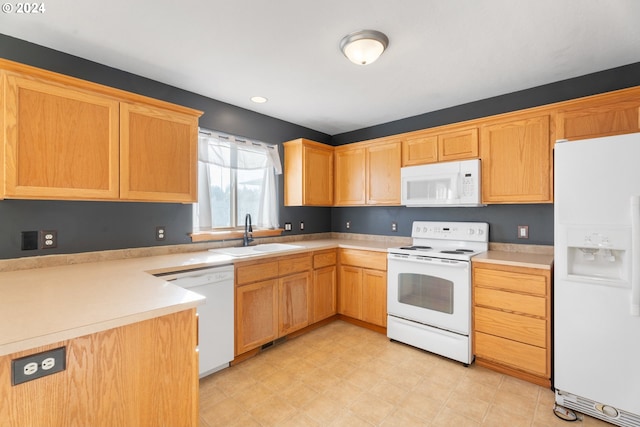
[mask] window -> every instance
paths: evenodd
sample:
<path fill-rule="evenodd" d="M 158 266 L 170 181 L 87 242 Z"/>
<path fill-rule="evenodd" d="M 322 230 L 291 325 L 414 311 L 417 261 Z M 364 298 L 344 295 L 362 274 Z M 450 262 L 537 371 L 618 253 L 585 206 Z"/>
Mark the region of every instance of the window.
<path fill-rule="evenodd" d="M 229 135 L 201 131 L 198 143 L 198 203 L 194 204 L 193 227 L 194 231 L 205 231 L 215 229 L 232 229 L 244 225 L 244 219 L 247 212 L 251 215 L 253 225 L 259 228 L 279 228 L 276 175 L 282 172 L 277 146 L 251 141 Z"/>

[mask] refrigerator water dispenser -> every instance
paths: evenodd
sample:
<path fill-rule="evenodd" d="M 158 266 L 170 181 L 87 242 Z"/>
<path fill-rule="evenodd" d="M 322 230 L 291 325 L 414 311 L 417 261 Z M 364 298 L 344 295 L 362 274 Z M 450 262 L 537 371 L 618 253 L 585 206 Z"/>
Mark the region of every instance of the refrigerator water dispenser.
<path fill-rule="evenodd" d="M 607 228 L 577 227 L 567 229 L 567 279 L 588 280 L 615 286 L 629 286 L 629 277 L 630 228 Z"/>

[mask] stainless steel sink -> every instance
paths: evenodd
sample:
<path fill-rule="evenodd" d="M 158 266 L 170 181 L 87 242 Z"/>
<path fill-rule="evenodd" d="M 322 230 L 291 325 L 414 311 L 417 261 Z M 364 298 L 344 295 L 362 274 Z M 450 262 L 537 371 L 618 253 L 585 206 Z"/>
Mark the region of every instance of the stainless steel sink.
<path fill-rule="evenodd" d="M 302 246 L 289 244 L 277 243 L 267 243 L 253 246 L 233 247 L 210 249 L 209 251 L 225 255 L 236 257 L 245 257 L 255 255 L 261 255 L 268 253 L 278 252 L 303 248 Z"/>

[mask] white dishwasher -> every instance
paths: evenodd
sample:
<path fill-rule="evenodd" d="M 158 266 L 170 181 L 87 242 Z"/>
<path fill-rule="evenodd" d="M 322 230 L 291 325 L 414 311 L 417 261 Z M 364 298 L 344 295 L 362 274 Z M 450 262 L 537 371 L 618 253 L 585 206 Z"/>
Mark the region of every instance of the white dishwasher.
<path fill-rule="evenodd" d="M 234 359 L 234 270 L 233 265 L 223 265 L 176 273 L 171 273 L 161 276 L 166 280 L 206 297 L 206 302 L 198 307 L 199 327 L 198 347 L 199 355 L 199 374 L 200 378 L 225 368 L 229 366 L 229 362 Z"/>

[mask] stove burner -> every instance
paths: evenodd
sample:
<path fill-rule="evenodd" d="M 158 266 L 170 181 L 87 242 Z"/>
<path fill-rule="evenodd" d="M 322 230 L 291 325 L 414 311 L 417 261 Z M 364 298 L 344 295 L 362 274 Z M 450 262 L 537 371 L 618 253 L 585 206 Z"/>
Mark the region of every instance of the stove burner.
<path fill-rule="evenodd" d="M 462 254 L 471 253 L 475 252 L 473 250 L 465 249 L 458 249 L 454 250 L 446 250 L 440 251 L 440 253 L 449 254 Z"/>
<path fill-rule="evenodd" d="M 432 247 L 426 246 L 408 246 L 404 247 L 400 247 L 400 249 L 409 250 L 427 250 L 432 249 Z"/>

